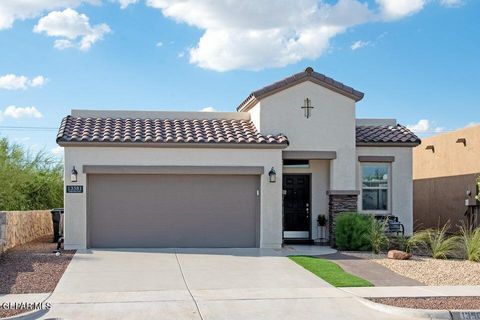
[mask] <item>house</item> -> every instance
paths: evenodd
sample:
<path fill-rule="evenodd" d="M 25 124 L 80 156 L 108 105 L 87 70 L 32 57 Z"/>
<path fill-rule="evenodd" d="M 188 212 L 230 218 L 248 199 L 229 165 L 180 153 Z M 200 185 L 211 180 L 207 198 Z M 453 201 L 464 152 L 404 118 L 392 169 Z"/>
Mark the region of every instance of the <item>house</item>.
<path fill-rule="evenodd" d="M 65 247 L 72 249 L 92 247 L 249 247 L 278 248 L 286 241 L 309 241 L 329 237 L 333 243 L 334 217 L 346 211 L 397 215 L 409 234 L 412 230 L 412 148 L 420 143 L 419 139 L 407 129 L 392 119 L 356 119 L 356 103 L 364 97 L 363 93 L 314 71 L 310 66 L 304 71 L 252 93 L 239 105 L 236 112 L 179 112 L 74 110 L 62 121 L 56 142 L 65 149 Z M 328 230 L 319 229 L 316 222 L 319 215 L 328 217 Z"/>
<path fill-rule="evenodd" d="M 414 211 L 414 223 L 416 227 L 431 228 L 445 224 L 448 220 L 453 227 L 467 222 L 469 214 L 479 215 L 480 211 L 479 204 L 474 197 L 478 193 L 476 180 L 480 175 L 480 124 L 470 127 L 425 138 L 419 146 L 413 149 Z"/>

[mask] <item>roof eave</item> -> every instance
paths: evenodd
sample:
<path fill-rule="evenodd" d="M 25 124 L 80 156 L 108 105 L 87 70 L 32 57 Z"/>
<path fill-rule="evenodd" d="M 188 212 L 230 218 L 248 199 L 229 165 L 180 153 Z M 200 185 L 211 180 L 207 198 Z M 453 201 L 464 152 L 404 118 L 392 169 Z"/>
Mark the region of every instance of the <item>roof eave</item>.
<path fill-rule="evenodd" d="M 168 143 L 146 142 L 106 142 L 68 141 L 57 139 L 57 144 L 63 147 L 128 147 L 151 148 L 217 148 L 240 149 L 284 149 L 288 147 L 288 142 L 284 143 Z"/>
<path fill-rule="evenodd" d="M 310 81 L 321 86 L 345 96 L 357 102 L 363 99 L 364 93 L 356 90 L 352 88 L 353 92 L 346 91 L 339 88 L 324 81 L 322 81 L 310 75 L 310 76 L 303 77 L 275 89 L 270 90 L 263 94 L 259 94 L 256 92 L 262 90 L 262 89 L 252 92 L 237 108 L 237 112 L 245 112 L 249 110 L 262 99 L 281 91 L 285 90 L 301 83 L 308 81 Z"/>

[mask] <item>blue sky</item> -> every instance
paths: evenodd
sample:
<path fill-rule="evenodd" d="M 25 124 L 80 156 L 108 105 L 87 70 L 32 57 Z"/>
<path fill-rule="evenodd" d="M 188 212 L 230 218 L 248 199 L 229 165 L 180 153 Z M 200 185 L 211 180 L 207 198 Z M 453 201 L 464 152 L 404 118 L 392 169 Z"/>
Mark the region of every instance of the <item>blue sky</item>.
<path fill-rule="evenodd" d="M 377 117 L 396 118 L 405 125 L 411 125 L 420 135 L 428 135 L 480 122 L 478 95 L 480 91 L 480 1 L 466 0 L 359 0 L 321 1 L 316 0 L 284 1 L 262 0 L 224 3 L 220 1 L 196 0 L 29 0 L 21 7 L 18 0 L 1 0 L 0 5 L 0 125 L 0 136 L 6 136 L 35 150 L 43 149 L 55 152 L 55 129 L 25 129 L 8 127 L 32 127 L 55 128 L 71 108 L 161 110 L 200 110 L 209 106 L 218 111 L 232 111 L 250 92 L 311 66 L 316 70 L 365 93 L 365 97 L 357 106 L 357 117 Z"/>

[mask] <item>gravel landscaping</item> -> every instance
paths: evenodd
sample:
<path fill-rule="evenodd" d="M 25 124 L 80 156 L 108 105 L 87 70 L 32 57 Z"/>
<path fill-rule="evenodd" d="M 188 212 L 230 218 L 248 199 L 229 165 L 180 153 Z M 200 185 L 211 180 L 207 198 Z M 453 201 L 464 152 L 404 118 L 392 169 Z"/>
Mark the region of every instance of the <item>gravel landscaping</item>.
<path fill-rule="evenodd" d="M 472 262 L 465 260 L 447 260 L 435 259 L 426 257 L 414 256 L 409 260 L 399 260 L 387 259 L 385 254 L 376 255 L 371 253 L 345 252 L 348 254 L 365 259 L 369 259 L 401 275 L 418 281 L 427 285 L 437 286 L 448 285 L 480 285 L 480 263 Z"/>
<path fill-rule="evenodd" d="M 51 237 L 45 237 L 9 250 L 0 256 L 0 294 L 48 293 L 53 291 L 68 265 L 76 251 L 63 251 L 61 255 L 57 257 L 52 251 L 56 248 L 56 244 L 51 242 Z M 12 316 L 19 313 L 18 309 L 9 311 L 0 309 L 0 317 Z"/>
<path fill-rule="evenodd" d="M 370 298 L 371 301 L 388 305 L 399 307 L 421 309 L 444 310 L 476 310 L 480 309 L 480 297 L 424 297 L 418 298 L 401 297 L 397 298 Z"/>

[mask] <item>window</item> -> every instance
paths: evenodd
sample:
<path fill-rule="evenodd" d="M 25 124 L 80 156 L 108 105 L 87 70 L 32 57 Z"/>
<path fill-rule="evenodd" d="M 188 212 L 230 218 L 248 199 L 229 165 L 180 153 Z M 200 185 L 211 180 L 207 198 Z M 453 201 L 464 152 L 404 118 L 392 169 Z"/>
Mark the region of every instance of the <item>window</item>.
<path fill-rule="evenodd" d="M 283 160 L 283 166 L 289 168 L 309 168 L 309 160 Z"/>
<path fill-rule="evenodd" d="M 389 164 L 362 164 L 362 210 L 383 211 L 388 211 L 389 186 Z"/>

